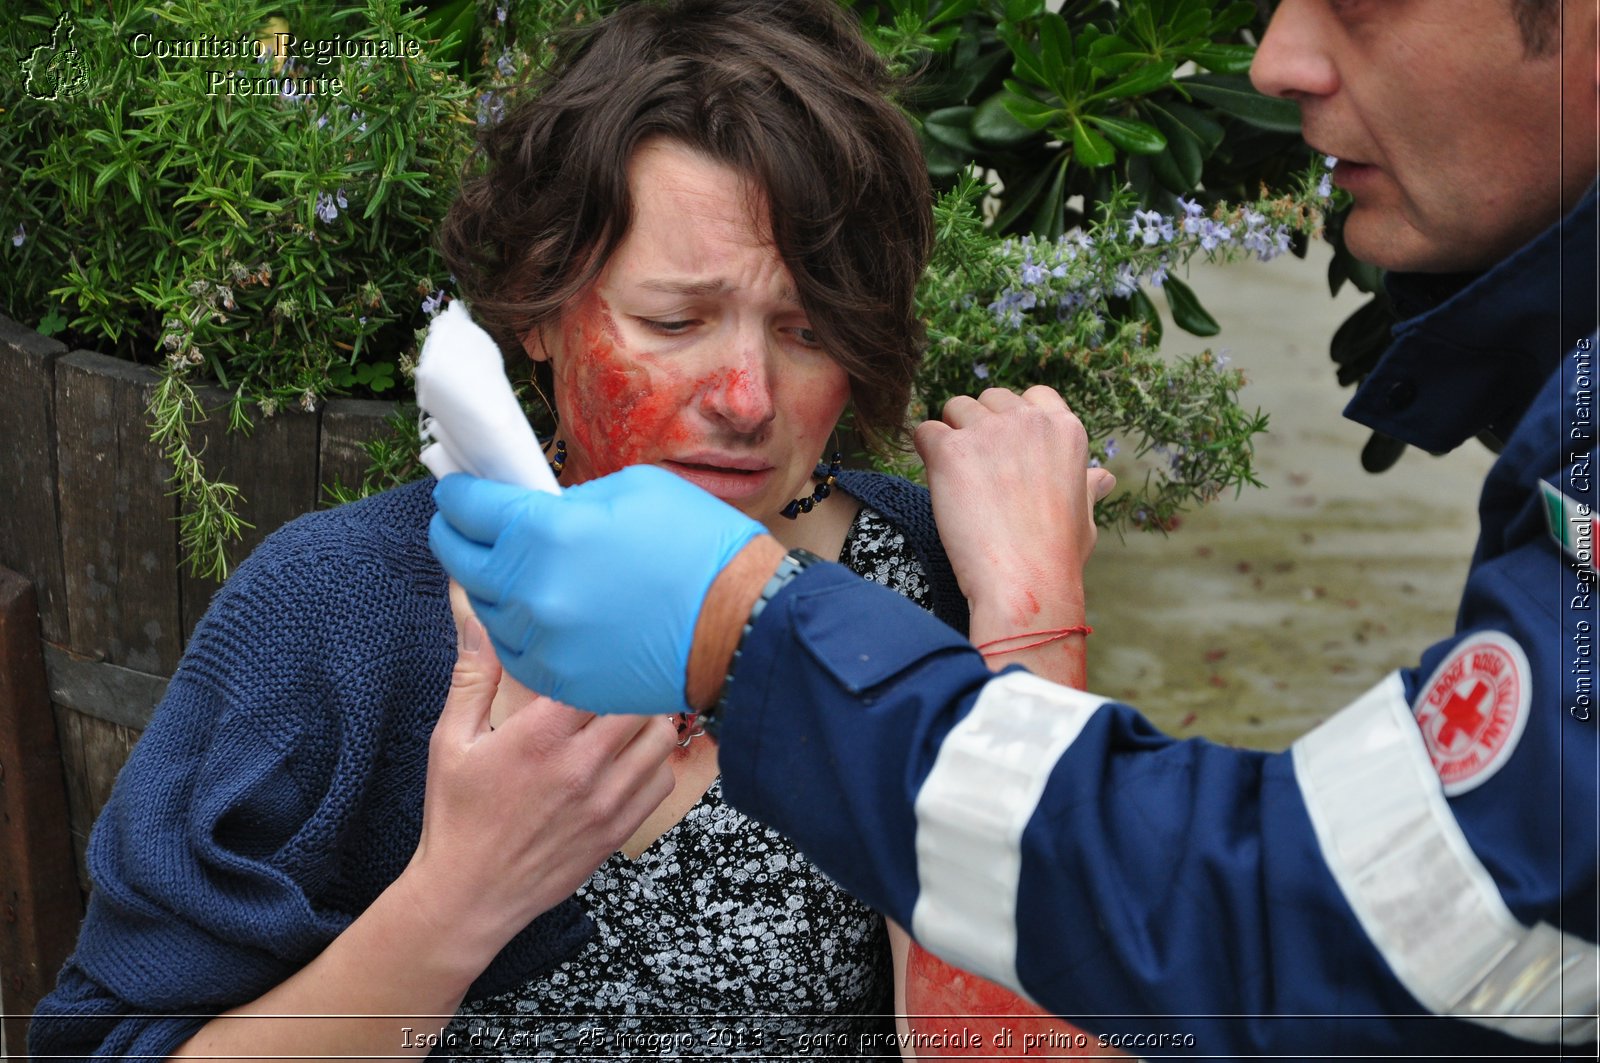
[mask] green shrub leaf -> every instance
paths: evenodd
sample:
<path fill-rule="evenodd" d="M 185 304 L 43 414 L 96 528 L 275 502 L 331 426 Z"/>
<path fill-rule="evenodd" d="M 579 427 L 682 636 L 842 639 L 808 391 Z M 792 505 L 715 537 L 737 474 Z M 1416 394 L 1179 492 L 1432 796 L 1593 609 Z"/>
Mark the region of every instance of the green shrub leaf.
<path fill-rule="evenodd" d="M 1169 275 L 1162 286 L 1175 324 L 1195 336 L 1208 337 L 1220 333 L 1220 327 L 1213 317 L 1206 311 L 1192 290 L 1184 283 Z"/>
<path fill-rule="evenodd" d="M 1079 162 L 1088 167 L 1101 167 L 1109 165 L 1115 161 L 1116 153 L 1111 143 L 1103 136 L 1087 126 L 1083 121 L 1075 119 L 1072 124 L 1072 140 L 1074 153 Z"/>
<path fill-rule="evenodd" d="M 1167 146 L 1167 139 L 1156 127 L 1141 121 L 1098 115 L 1088 115 L 1084 120 L 1095 125 L 1116 146 L 1137 154 L 1153 154 L 1163 151 Z"/>
<path fill-rule="evenodd" d="M 1254 89 L 1246 78 L 1238 75 L 1196 75 L 1173 83 L 1195 98 L 1211 104 L 1220 110 L 1259 128 L 1275 132 L 1298 133 L 1300 129 L 1300 113 L 1298 105 L 1289 100 L 1265 96 Z"/>

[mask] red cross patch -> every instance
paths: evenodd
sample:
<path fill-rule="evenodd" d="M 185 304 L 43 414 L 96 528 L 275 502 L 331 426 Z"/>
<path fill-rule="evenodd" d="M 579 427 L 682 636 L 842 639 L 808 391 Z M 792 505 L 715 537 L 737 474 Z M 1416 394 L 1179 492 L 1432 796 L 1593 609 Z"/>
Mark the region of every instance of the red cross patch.
<path fill-rule="evenodd" d="M 1485 782 L 1508 761 L 1526 725 L 1531 696 L 1528 661 L 1520 646 L 1506 634 L 1490 631 L 1470 635 L 1451 652 L 1421 688 L 1412 711 L 1446 795 L 1453 796 L 1470 791 Z"/>

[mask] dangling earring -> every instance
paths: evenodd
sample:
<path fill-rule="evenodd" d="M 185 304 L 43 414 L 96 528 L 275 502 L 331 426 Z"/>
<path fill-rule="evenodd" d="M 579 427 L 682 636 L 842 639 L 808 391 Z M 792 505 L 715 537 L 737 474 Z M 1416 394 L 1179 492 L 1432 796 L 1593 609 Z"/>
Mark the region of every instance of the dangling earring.
<path fill-rule="evenodd" d="M 781 512 L 782 517 L 793 520 L 803 513 L 809 513 L 815 505 L 829 497 L 837 483 L 837 477 L 842 459 L 841 452 L 835 450 L 825 472 L 820 461 L 815 474 L 822 479 L 809 497 L 796 498 L 787 504 Z"/>
<path fill-rule="evenodd" d="M 554 405 L 538 383 L 536 367 L 534 371 L 529 373 L 525 381 L 532 389 L 549 415 L 553 426 L 559 428 L 560 419 Z M 567 459 L 567 451 L 565 441 L 558 438 L 554 440 L 555 454 L 547 461 L 552 473 L 559 480 Z"/>
<path fill-rule="evenodd" d="M 550 417 L 550 424 L 559 425 L 559 416 L 553 404 L 540 387 L 536 372 L 530 374 L 526 379 L 528 384 L 533 390 Z"/>

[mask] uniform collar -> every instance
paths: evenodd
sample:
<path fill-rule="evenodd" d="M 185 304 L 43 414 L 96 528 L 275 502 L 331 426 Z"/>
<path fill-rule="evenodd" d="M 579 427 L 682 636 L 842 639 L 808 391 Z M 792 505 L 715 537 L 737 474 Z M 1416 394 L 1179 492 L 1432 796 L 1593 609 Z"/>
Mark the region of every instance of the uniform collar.
<path fill-rule="evenodd" d="M 1577 207 L 1558 223 L 1482 275 L 1389 274 L 1385 284 L 1398 311 L 1406 317 L 1394 328 L 1394 341 L 1347 405 L 1344 416 L 1434 453 L 1446 452 L 1485 428 L 1504 441 L 1564 354 L 1595 327 L 1597 185 L 1591 187 Z"/>

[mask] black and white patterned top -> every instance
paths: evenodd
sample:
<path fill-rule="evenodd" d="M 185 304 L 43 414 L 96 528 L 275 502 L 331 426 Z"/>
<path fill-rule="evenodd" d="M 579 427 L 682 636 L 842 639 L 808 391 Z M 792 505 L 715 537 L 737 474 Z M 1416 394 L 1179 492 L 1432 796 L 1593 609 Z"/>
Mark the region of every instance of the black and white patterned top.
<path fill-rule="evenodd" d="M 688 813 L 635 860 L 614 853 L 577 892 L 599 931 L 580 952 L 538 980 L 506 994 L 467 1002 L 443 1035 L 442 1053 L 460 1058 L 591 1059 L 710 1057 L 840 1059 L 893 1055 L 891 976 L 884 920 L 835 886 L 785 839 L 724 803 L 718 778 Z M 840 561 L 867 579 L 891 587 L 927 608 L 932 596 L 922 568 L 898 530 L 878 513 L 863 506 L 847 537 Z"/>

